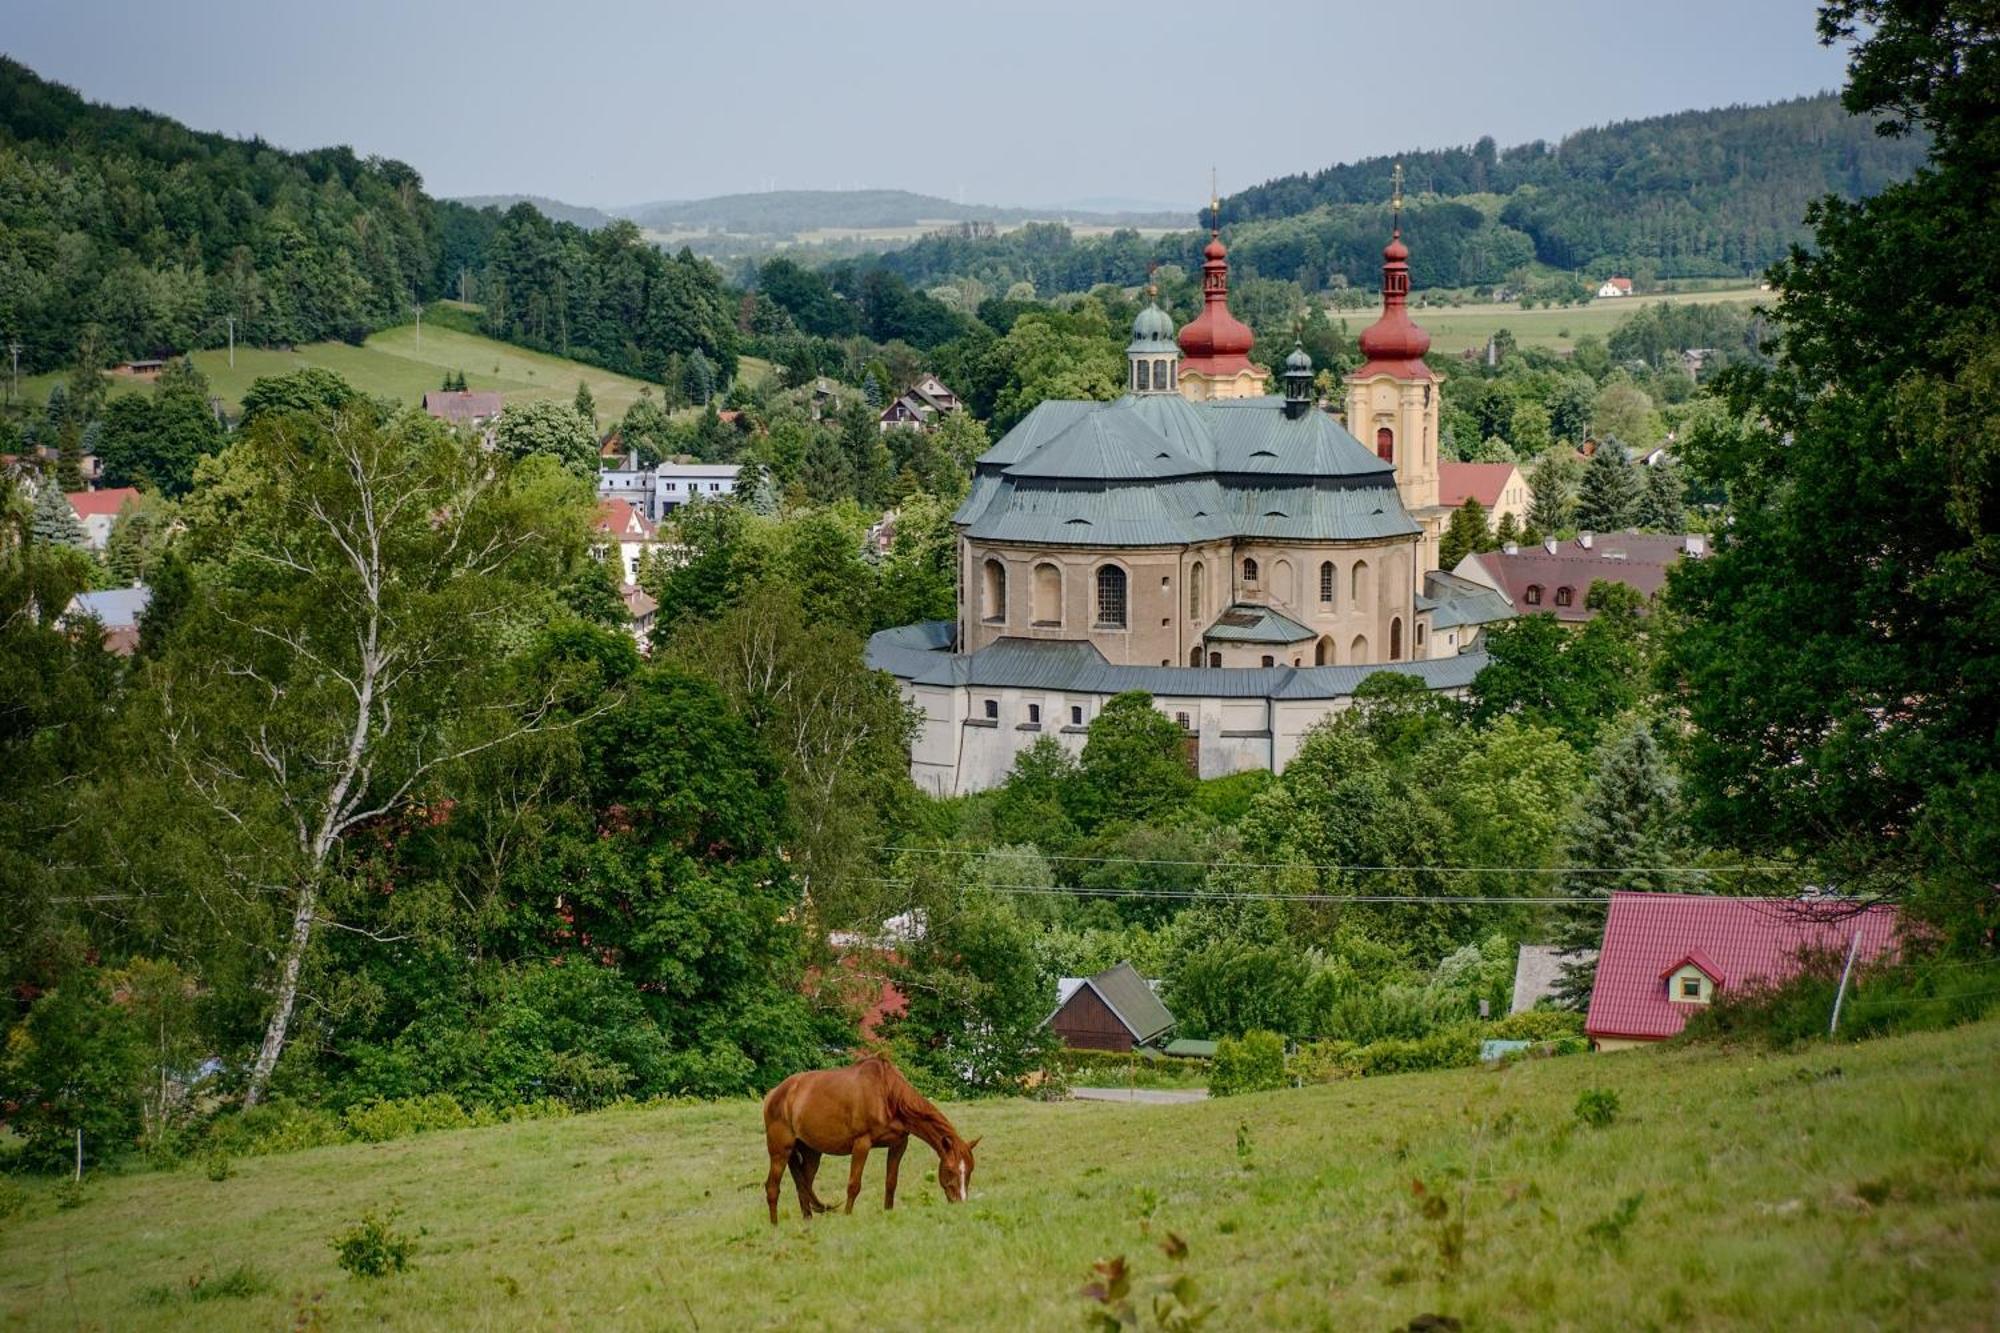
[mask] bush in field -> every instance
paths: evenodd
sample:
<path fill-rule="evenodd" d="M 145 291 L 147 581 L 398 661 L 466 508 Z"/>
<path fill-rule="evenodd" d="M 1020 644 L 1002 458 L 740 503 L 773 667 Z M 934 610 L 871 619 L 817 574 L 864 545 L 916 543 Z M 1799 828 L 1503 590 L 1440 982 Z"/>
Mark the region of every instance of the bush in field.
<path fill-rule="evenodd" d="M 415 1237 L 393 1229 L 394 1210 L 384 1217 L 371 1210 L 355 1225 L 335 1234 L 330 1240 L 340 1267 L 356 1277 L 379 1277 L 404 1270 L 410 1266 L 417 1242 Z"/>
<path fill-rule="evenodd" d="M 1992 1011 L 2000 985 L 2000 964 L 1970 964 L 1960 958 L 1860 969 L 1850 978 L 1837 1034 L 1840 1039 L 1853 1040 L 1905 1031 L 1940 1029 L 1975 1020 Z M 1836 951 L 1806 956 L 1797 974 L 1782 984 L 1720 990 L 1713 1004 L 1691 1016 L 1684 1033 L 1687 1040 L 1748 1039 L 1784 1049 L 1827 1037 L 1844 958 Z"/>
<path fill-rule="evenodd" d="M 1219 1042 L 1210 1075 L 1209 1090 L 1212 1096 L 1226 1096 L 1279 1088 L 1287 1085 L 1283 1038 L 1273 1032 L 1254 1030 L 1239 1038 L 1224 1038 Z"/>
<path fill-rule="evenodd" d="M 1415 1039 L 1392 1038 L 1357 1048 L 1349 1057 L 1357 1072 L 1365 1076 L 1471 1066 L 1479 1061 L 1480 1037 L 1474 1029 L 1462 1027 L 1438 1032 Z"/>
<path fill-rule="evenodd" d="M 1487 1038 L 1505 1040 L 1550 1041 L 1569 1036 L 1582 1035 L 1584 1015 L 1572 1010 L 1534 1009 L 1508 1015 L 1485 1026 L 1481 1032 Z"/>
<path fill-rule="evenodd" d="M 1589 1088 L 1580 1092 L 1573 1111 L 1577 1120 L 1593 1128 L 1605 1128 L 1615 1122 L 1621 1109 L 1620 1097 L 1615 1090 L 1599 1088 Z"/>

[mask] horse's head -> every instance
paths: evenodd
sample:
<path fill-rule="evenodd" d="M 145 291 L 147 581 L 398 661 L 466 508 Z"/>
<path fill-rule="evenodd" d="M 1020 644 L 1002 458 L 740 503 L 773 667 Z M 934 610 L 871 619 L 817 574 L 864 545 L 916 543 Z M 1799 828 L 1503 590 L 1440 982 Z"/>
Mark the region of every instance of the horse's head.
<path fill-rule="evenodd" d="M 951 1135 L 942 1142 L 939 1153 L 938 1180 L 949 1202 L 960 1202 L 969 1197 L 969 1186 L 975 1165 L 974 1150 L 981 1140 L 976 1138 L 968 1142 Z"/>

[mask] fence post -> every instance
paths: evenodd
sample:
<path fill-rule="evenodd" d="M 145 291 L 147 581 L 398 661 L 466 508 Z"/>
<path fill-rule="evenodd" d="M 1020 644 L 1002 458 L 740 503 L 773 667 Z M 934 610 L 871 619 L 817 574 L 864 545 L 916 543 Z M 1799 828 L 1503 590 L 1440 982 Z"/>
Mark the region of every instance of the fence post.
<path fill-rule="evenodd" d="M 1830 1020 L 1829 1036 L 1836 1034 L 1838 1021 L 1850 975 L 1858 949 L 1860 928 L 1857 926 L 1853 934 L 1841 976 Z"/>

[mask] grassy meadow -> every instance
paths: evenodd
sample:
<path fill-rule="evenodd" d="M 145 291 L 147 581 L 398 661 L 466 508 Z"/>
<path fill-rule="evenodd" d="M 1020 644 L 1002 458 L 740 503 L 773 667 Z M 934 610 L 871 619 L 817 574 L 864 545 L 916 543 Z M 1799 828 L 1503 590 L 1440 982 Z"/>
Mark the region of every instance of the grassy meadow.
<path fill-rule="evenodd" d="M 193 352 L 194 362 L 233 412 L 254 380 L 313 366 L 335 371 L 366 394 L 420 404 L 424 392 L 439 388 L 446 373 L 463 370 L 469 389 L 501 391 L 508 402 L 573 398 L 578 380 L 589 383 L 602 424 L 617 420 L 637 399 L 645 381 L 448 327 L 405 325 L 379 331 L 359 347 L 341 342 L 314 343 L 284 351 L 238 346 L 232 368 L 227 350 L 212 349 Z M 22 378 L 23 399 L 34 404 L 45 400 L 50 386 L 66 377 L 61 372 Z M 743 357 L 740 373 L 754 380 L 770 374 L 769 362 Z M 146 381 L 110 376 L 114 394 L 150 388 Z"/>
<path fill-rule="evenodd" d="M 1749 1050 L 1661 1049 L 1360 1081 L 1183 1106 L 994 1102 L 947 1106 L 964 1133 L 985 1136 L 969 1204 L 943 1204 L 928 1151 L 912 1144 L 896 1212 L 882 1211 L 879 1153 L 855 1214 L 800 1222 L 787 1195 L 779 1227 L 765 1222 L 760 1117 L 754 1102 L 629 1110 L 241 1160 L 223 1181 L 198 1167 L 96 1180 L 68 1210 L 44 1184 L 0 1228 L 0 1323 L 14 1329 L 355 1327 L 1078 1329 L 1093 1260 L 1125 1256 L 1140 1309 L 1173 1274 L 1192 1276 L 1213 1328 L 1396 1328 L 1427 1312 L 1457 1317 L 1467 1329 L 1992 1327 L 2000 1281 L 2000 1022 L 1779 1057 Z M 328 1238 L 376 1208 L 418 1239 L 409 1271 L 365 1280 L 337 1268 Z M 1610 1089 L 1620 1109 L 1602 1128 L 1578 1120 L 1579 1093 Z M 845 1162 L 828 1158 L 819 1193 L 837 1196 Z M 1178 1263 L 1162 1250 L 1170 1232 L 1188 1246 Z"/>
<path fill-rule="evenodd" d="M 1519 345 L 1559 351 L 1574 348 L 1576 339 L 1587 334 L 1606 339 L 1615 327 L 1634 312 L 1653 305 L 1734 303 L 1747 305 L 1772 302 L 1775 297 L 1752 286 L 1594 300 L 1583 307 L 1522 309 L 1517 303 L 1412 307 L 1412 315 L 1432 336 L 1432 354 L 1454 356 L 1468 349 L 1483 348 L 1489 337 L 1502 328 L 1512 331 Z M 1357 318 L 1356 312 L 1335 312 L 1336 319 L 1344 315 L 1356 332 L 1374 317 L 1370 311 Z"/>

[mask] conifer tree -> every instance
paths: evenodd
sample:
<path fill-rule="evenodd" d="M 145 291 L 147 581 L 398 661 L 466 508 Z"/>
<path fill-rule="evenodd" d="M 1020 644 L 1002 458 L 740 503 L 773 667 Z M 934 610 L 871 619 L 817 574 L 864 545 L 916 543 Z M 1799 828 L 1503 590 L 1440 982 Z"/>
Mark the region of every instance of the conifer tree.
<path fill-rule="evenodd" d="M 1653 531 L 1679 533 L 1685 526 L 1684 484 L 1677 465 L 1663 461 L 1645 470 L 1645 486 L 1638 505 L 1637 522 L 1640 527 Z"/>
<path fill-rule="evenodd" d="M 1619 531 L 1636 523 L 1646 481 L 1631 464 L 1629 451 L 1614 437 L 1601 442 L 1585 468 L 1578 488 L 1575 520 L 1581 529 L 1597 532 Z"/>
<path fill-rule="evenodd" d="M 1529 479 L 1532 496 L 1529 518 L 1529 527 L 1542 535 L 1552 534 L 1573 526 L 1576 520 L 1577 486 L 1578 467 L 1573 456 L 1566 451 L 1559 450 L 1546 455 L 1533 466 Z"/>
<path fill-rule="evenodd" d="M 88 540 L 81 524 L 59 485 L 52 479 L 45 478 L 37 492 L 32 517 L 32 533 L 36 541 L 53 545 L 65 545 L 82 549 Z"/>
<path fill-rule="evenodd" d="M 706 356 L 697 348 L 688 355 L 683 372 L 683 386 L 688 401 L 696 406 L 706 405 L 714 395 L 716 387 L 716 379 L 713 367 Z"/>
<path fill-rule="evenodd" d="M 64 426 L 61 432 L 55 478 L 56 485 L 60 490 L 73 493 L 85 489 L 85 482 L 82 470 L 82 431 L 73 417 Z"/>
<path fill-rule="evenodd" d="M 594 398 L 587 383 L 580 378 L 573 402 L 576 412 L 595 428 L 597 424 L 597 416 Z"/>
<path fill-rule="evenodd" d="M 1495 542 L 1502 547 L 1510 543 L 1521 543 L 1524 535 L 1514 513 L 1509 511 L 1502 514 L 1495 533 Z"/>
<path fill-rule="evenodd" d="M 1679 851 L 1679 841 L 1672 833 L 1672 816 L 1676 798 L 1676 779 L 1647 726 L 1641 722 L 1606 747 L 1584 802 L 1572 819 L 1564 837 L 1564 865 L 1572 868 L 1558 881 L 1558 890 L 1576 900 L 1576 906 L 1559 908 L 1555 942 L 1563 953 L 1562 973 L 1555 991 L 1565 1006 L 1586 1008 L 1595 976 L 1595 952 L 1601 943 L 1608 897 L 1613 890 L 1666 890 L 1677 886 L 1658 867 L 1670 865 Z"/>
<path fill-rule="evenodd" d="M 1454 511 L 1441 540 L 1439 554 L 1441 568 L 1451 570 L 1469 554 L 1486 549 L 1490 534 L 1487 525 L 1485 508 L 1475 496 Z"/>

